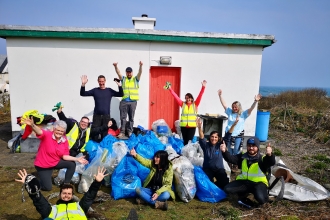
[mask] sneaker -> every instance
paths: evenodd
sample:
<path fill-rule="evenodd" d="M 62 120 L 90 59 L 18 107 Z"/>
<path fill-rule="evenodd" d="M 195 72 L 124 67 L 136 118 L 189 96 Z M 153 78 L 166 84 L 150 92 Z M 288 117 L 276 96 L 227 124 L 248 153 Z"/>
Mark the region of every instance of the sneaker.
<path fill-rule="evenodd" d="M 132 134 L 132 132 L 128 132 L 128 136 L 129 138 Z"/>

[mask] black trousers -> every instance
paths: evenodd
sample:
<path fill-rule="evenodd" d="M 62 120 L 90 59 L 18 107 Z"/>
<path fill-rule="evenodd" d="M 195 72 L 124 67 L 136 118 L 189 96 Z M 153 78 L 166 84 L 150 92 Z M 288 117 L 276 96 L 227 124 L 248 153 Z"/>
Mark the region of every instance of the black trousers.
<path fill-rule="evenodd" d="M 184 141 L 184 145 L 187 145 L 189 141 L 190 139 L 191 141 L 194 137 L 196 131 L 196 127 L 181 127 L 181 131 L 183 140 Z"/>
<path fill-rule="evenodd" d="M 203 168 L 203 170 L 205 173 L 213 183 L 221 189 L 225 189 L 224 188 L 229 182 L 229 180 L 225 171 L 225 169 L 211 169 Z M 216 182 L 214 182 L 214 177 L 216 178 Z"/>
<path fill-rule="evenodd" d="M 263 204 L 267 202 L 269 198 L 268 193 L 268 187 L 262 182 L 255 182 L 248 180 L 236 180 L 232 182 L 225 186 L 224 191 L 228 194 L 237 194 L 240 200 L 241 199 L 245 198 L 249 193 L 252 193 L 259 204 Z"/>
<path fill-rule="evenodd" d="M 100 127 L 104 125 L 107 125 L 110 120 L 110 115 L 95 115 L 94 113 L 93 118 L 92 128 Z M 101 142 L 104 137 L 107 136 L 108 131 L 106 130 L 104 131 L 103 131 L 99 134 L 93 134 L 95 135 L 91 136 L 91 139 L 97 142 Z"/>

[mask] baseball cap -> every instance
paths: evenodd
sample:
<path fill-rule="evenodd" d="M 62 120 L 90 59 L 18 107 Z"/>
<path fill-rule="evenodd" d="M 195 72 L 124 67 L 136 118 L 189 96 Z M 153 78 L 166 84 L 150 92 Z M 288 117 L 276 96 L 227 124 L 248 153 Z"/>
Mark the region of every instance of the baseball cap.
<path fill-rule="evenodd" d="M 259 149 L 260 145 L 260 140 L 256 137 L 252 137 L 247 140 L 247 144 L 251 144 L 257 146 Z"/>
<path fill-rule="evenodd" d="M 132 72 L 132 68 L 131 67 L 127 67 L 126 70 L 126 72 Z"/>

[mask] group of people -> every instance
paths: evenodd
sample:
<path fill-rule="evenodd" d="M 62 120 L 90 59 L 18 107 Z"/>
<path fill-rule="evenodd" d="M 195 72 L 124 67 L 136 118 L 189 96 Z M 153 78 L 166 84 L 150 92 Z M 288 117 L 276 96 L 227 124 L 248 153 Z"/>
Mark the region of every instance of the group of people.
<path fill-rule="evenodd" d="M 92 126 L 88 117 L 82 117 L 79 122 L 66 117 L 61 107 L 56 111 L 60 120 L 54 123 L 52 132 L 41 129 L 35 125 L 32 118 L 23 118 L 22 122 L 31 127 L 41 141 L 34 164 L 40 180 L 28 181 L 26 170 L 20 170 L 16 181 L 24 183 L 27 189 L 37 189 L 30 196 L 39 213 L 45 218 L 58 219 L 64 212 L 68 215 L 79 215 L 84 216 L 96 195 L 97 190 L 105 174 L 104 168 L 100 168 L 95 176 L 95 181 L 78 205 L 71 205 L 72 201 L 73 187 L 69 184 L 75 170 L 76 162 L 84 164 L 88 163 L 85 146 L 90 139 L 98 142 L 108 134 L 113 134 L 120 138 L 128 137 L 133 133 L 134 117 L 139 97 L 139 82 L 141 77 L 143 64 L 140 60 L 138 73 L 135 77 L 131 67 L 126 67 L 126 76 L 122 75 L 118 67 L 118 63 L 112 63 L 119 79 L 114 79 L 118 86 L 118 91 L 105 87 L 106 79 L 102 74 L 98 78 L 99 87 L 86 91 L 85 86 L 89 80 L 84 74 L 81 78 L 80 96 L 92 96 L 95 103 Z M 231 108 L 227 106 L 222 96 L 222 90 L 218 91 L 220 101 L 228 117 L 228 123 L 224 138 L 216 131 L 212 131 L 207 142 L 202 131 L 202 120 L 197 118 L 198 108 L 207 84 L 205 79 L 196 101 L 190 92 L 185 95 L 185 101 L 182 101 L 169 85 L 167 88 L 173 96 L 178 104 L 182 108 L 180 124 L 184 146 L 193 138 L 198 127 L 199 143 L 204 152 L 204 159 L 203 170 L 212 182 L 216 179 L 215 184 L 229 194 L 238 194 L 240 200 L 246 201 L 246 195 L 251 192 L 260 204 L 267 202 L 268 198 L 267 190 L 268 182 L 266 175 L 268 168 L 275 164 L 275 158 L 269 145 L 266 149 L 266 155 L 262 157 L 259 150 L 260 142 L 256 136 L 247 140 L 247 152 L 243 154 L 238 151 L 243 141 L 244 123 L 255 107 L 261 96 L 256 94 L 255 100 L 249 109 L 243 111 L 240 103 L 237 101 L 232 104 Z M 129 152 L 137 161 L 150 169 L 150 173 L 144 182 L 142 187 L 137 187 L 138 203 L 148 203 L 160 209 L 167 210 L 167 201 L 170 197 L 175 200 L 175 194 L 172 189 L 173 175 L 172 163 L 168 159 L 168 153 L 164 151 L 157 151 L 151 161 L 137 154 L 134 148 Z M 51 177 L 53 170 L 67 168 L 63 185 L 60 190 L 60 201 L 52 209 L 39 191 L 37 185 L 41 190 L 48 191 L 52 189 Z M 241 168 L 242 172 L 235 181 L 230 183 L 224 168 L 223 159 L 232 164 L 237 165 Z M 119 129 L 110 114 L 110 106 L 112 97 L 122 97 L 119 106 L 121 124 Z M 77 157 L 80 152 L 84 156 Z"/>

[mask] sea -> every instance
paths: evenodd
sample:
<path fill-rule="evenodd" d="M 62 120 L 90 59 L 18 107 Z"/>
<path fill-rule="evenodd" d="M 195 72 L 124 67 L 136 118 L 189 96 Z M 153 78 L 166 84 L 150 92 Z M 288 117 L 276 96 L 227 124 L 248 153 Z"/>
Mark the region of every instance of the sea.
<path fill-rule="evenodd" d="M 288 87 L 270 86 L 260 86 L 259 89 L 259 93 L 264 97 L 266 97 L 280 94 L 281 92 L 290 91 L 288 90 L 294 91 L 305 90 L 303 89 L 317 88 L 315 87 Z M 324 89 L 327 93 L 327 97 L 330 97 L 330 88 L 321 88 L 319 89 Z"/>

